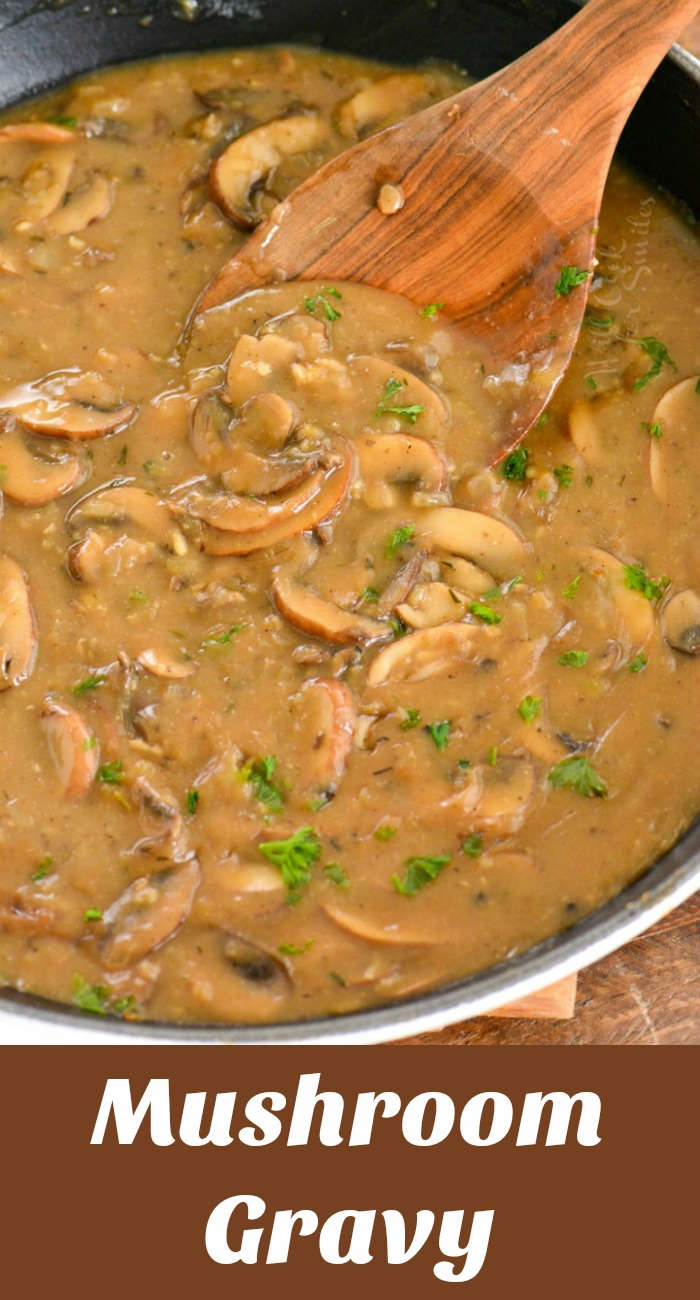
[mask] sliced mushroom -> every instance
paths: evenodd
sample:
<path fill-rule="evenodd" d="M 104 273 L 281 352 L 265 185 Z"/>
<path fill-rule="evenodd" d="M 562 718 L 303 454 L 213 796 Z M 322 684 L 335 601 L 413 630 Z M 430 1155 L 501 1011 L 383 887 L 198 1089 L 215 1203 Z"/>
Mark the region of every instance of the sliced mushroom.
<path fill-rule="evenodd" d="M 392 485 L 401 484 L 412 484 L 424 492 L 433 493 L 443 491 L 447 483 L 448 473 L 447 465 L 441 453 L 429 441 L 403 434 L 379 434 L 368 432 L 356 437 L 353 444 L 359 461 L 360 474 L 364 484 L 364 498 L 367 505 L 375 509 L 389 508 L 397 503 L 397 495 Z"/>
<path fill-rule="evenodd" d="M 669 480 L 673 470 L 674 446 L 686 446 L 695 444 L 700 436 L 700 402 L 698 398 L 698 387 L 700 376 L 693 375 L 673 385 L 662 395 L 653 412 L 651 427 L 660 426 L 662 436 L 649 438 L 649 469 L 652 488 L 658 498 L 664 502 L 668 502 L 671 486 Z"/>
<path fill-rule="evenodd" d="M 500 756 L 494 765 L 486 765 L 481 768 L 481 794 L 475 808 L 470 815 L 470 824 L 476 830 L 491 830 L 504 835 L 513 834 L 520 828 L 536 788 L 535 770 L 529 758 L 523 757 Z"/>
<path fill-rule="evenodd" d="M 330 920 L 341 929 L 357 938 L 372 944 L 396 946 L 426 946 L 438 942 L 437 936 L 426 933 L 424 929 L 419 929 L 406 923 L 391 921 L 382 924 L 380 920 L 374 921 L 367 914 L 334 902 L 328 902 L 323 905 L 323 910 Z"/>
<path fill-rule="evenodd" d="M 67 549 L 67 560 L 69 572 L 76 581 L 94 585 L 115 580 L 120 574 L 137 564 L 145 562 L 156 554 L 155 543 L 139 541 L 122 534 L 112 541 L 99 532 L 91 528 L 86 535 Z"/>
<path fill-rule="evenodd" d="M 177 862 L 189 860 L 192 856 L 181 813 L 176 799 L 169 791 L 165 792 L 158 789 L 144 776 L 139 776 L 133 783 L 130 791 L 138 810 L 140 822 L 146 834 L 133 848 L 133 852 L 147 852 L 159 859 Z"/>
<path fill-rule="evenodd" d="M 66 523 L 71 531 L 85 525 L 132 525 L 138 527 L 161 545 L 172 551 L 180 551 L 184 538 L 174 522 L 170 505 L 153 493 L 131 484 L 118 483 L 114 486 L 97 490 L 81 500 L 66 515 Z"/>
<path fill-rule="evenodd" d="M 222 956 L 232 973 L 245 983 L 247 992 L 253 1002 L 260 1000 L 265 1008 L 271 998 L 277 1001 L 287 997 L 292 987 L 293 981 L 289 961 L 259 944 L 253 942 L 245 936 L 223 932 L 221 943 Z"/>
<path fill-rule="evenodd" d="M 673 595 L 662 610 L 662 625 L 665 638 L 669 645 L 685 654 L 694 655 L 700 654 L 700 595 L 692 589 L 685 589 Z"/>
<path fill-rule="evenodd" d="M 269 321 L 263 332 L 272 332 L 291 341 L 297 349 L 297 356 L 303 361 L 315 361 L 330 350 L 331 345 L 327 322 L 310 314 L 295 311 Z"/>
<path fill-rule="evenodd" d="M 500 520 L 488 515 L 455 507 L 445 506 L 432 508 L 422 512 L 418 520 L 417 535 L 430 546 L 471 560 L 493 573 L 499 581 L 516 575 L 526 556 L 525 545 L 513 528 Z"/>
<path fill-rule="evenodd" d="M 493 575 L 468 560 L 455 555 L 437 556 L 442 578 L 446 585 L 473 600 L 492 590 L 496 585 Z"/>
<path fill-rule="evenodd" d="M 244 334 L 238 338 L 227 367 L 226 379 L 227 391 L 231 403 L 238 411 L 251 398 L 275 386 L 279 381 L 280 373 L 288 370 L 298 355 L 298 347 L 294 342 L 270 331 L 260 337 Z"/>
<path fill-rule="evenodd" d="M 625 583 L 626 567 L 617 557 L 598 547 L 585 547 L 582 552 L 582 562 L 594 578 L 596 578 L 610 599 L 622 626 L 632 644 L 642 646 L 649 640 L 654 628 L 654 615 L 651 603 L 639 592 L 628 588 Z"/>
<path fill-rule="evenodd" d="M 21 180 L 22 191 L 28 202 L 24 218 L 32 224 L 36 224 L 50 216 L 58 207 L 65 195 L 75 163 L 75 156 L 72 151 L 63 149 L 36 155 L 25 170 Z"/>
<path fill-rule="evenodd" d="M 327 137 L 328 127 L 316 113 L 292 115 L 266 123 L 245 133 L 232 142 L 213 162 L 210 171 L 210 184 L 212 195 L 224 213 L 242 229 L 250 229 L 260 221 L 263 215 L 259 204 L 255 202 L 255 196 L 265 184 L 270 174 L 286 156 L 304 153 L 319 148 Z"/>
<path fill-rule="evenodd" d="M 398 569 L 382 592 L 377 602 L 376 611 L 378 615 L 383 616 L 392 613 L 403 602 L 407 600 L 421 573 L 425 560 L 425 553 L 421 551 L 416 551 Z"/>
<path fill-rule="evenodd" d="M 20 434 L 12 430 L 0 430 L 0 463 L 3 467 L 2 490 L 9 499 L 21 505 L 36 507 L 46 504 L 75 488 L 85 477 L 85 467 L 77 457 L 65 456 L 55 460 L 47 460 L 33 455 Z"/>
<path fill-rule="evenodd" d="M 382 123 L 398 120 L 416 109 L 417 105 L 430 99 L 431 94 L 430 83 L 425 75 L 417 73 L 396 73 L 377 81 L 358 91 L 340 106 L 337 115 L 338 128 L 342 135 L 351 138 L 362 137 Z"/>
<path fill-rule="evenodd" d="M 0 271 L 13 276 L 22 276 L 22 265 L 18 256 L 8 247 L 0 241 Z"/>
<path fill-rule="evenodd" d="M 410 371 L 380 357 L 365 355 L 357 355 L 350 360 L 349 367 L 355 386 L 359 392 L 368 394 L 377 411 L 383 403 L 388 407 L 401 406 L 419 406 L 423 408 L 420 414 L 416 417 L 421 433 L 428 429 L 432 432 L 441 430 L 447 423 L 447 409 L 444 401 L 437 391 Z M 394 380 L 401 387 L 388 397 L 386 387 Z M 375 416 L 373 411 L 373 418 L 382 418 L 381 414 Z"/>
<path fill-rule="evenodd" d="M 592 401 L 582 400 L 573 404 L 568 415 L 569 434 L 574 445 L 585 461 L 587 465 L 595 466 L 600 464 L 603 456 L 600 434 L 594 412 Z"/>
<path fill-rule="evenodd" d="M 353 743 L 357 712 L 353 698 L 345 685 L 335 679 L 317 678 L 306 682 L 293 703 L 294 707 L 295 731 L 303 789 L 330 796 L 335 794 L 345 769 L 345 765 Z"/>
<path fill-rule="evenodd" d="M 154 676 L 168 680 L 181 680 L 191 676 L 197 671 L 197 664 L 175 658 L 162 649 L 146 648 L 136 656 L 136 662 L 143 668 Z"/>
<path fill-rule="evenodd" d="M 18 564 L 8 556 L 0 554 L 0 691 L 21 684 L 33 671 L 37 654 L 37 634 L 28 585 L 24 575 Z"/>
<path fill-rule="evenodd" d="M 277 608 L 292 625 L 300 630 L 334 644 L 371 644 L 392 634 L 386 623 L 345 610 L 333 603 L 323 599 L 306 586 L 290 577 L 276 576 L 272 584 L 272 594 Z"/>
<path fill-rule="evenodd" d="M 349 446 L 343 459 L 323 476 L 319 490 L 305 506 L 295 512 L 284 510 L 269 518 L 265 527 L 243 533 L 232 533 L 205 525 L 202 535 L 202 547 L 207 554 L 225 556 L 249 554 L 270 547 L 298 534 L 331 522 L 341 507 L 348 493 L 354 472 L 354 460 Z"/>
<path fill-rule="evenodd" d="M 113 387 L 97 374 L 72 369 L 55 372 L 31 383 L 18 386 L 0 395 L 0 410 L 11 411 L 24 426 L 36 433 L 79 440 L 101 437 L 127 425 L 137 413 L 137 407 L 133 403 L 122 401 Z"/>
<path fill-rule="evenodd" d="M 270 496 L 263 500 L 242 497 L 232 493 L 208 493 L 199 488 L 191 489 L 177 504 L 192 517 L 198 519 L 222 531 L 238 534 L 249 534 L 274 528 L 275 524 L 294 519 L 309 506 L 320 493 L 325 481 L 325 470 L 319 469 L 304 478 L 301 483 L 285 493 Z"/>
<path fill-rule="evenodd" d="M 467 610 L 468 598 L 458 592 L 443 582 L 430 582 L 417 584 L 413 589 L 407 601 L 397 606 L 397 612 L 404 622 L 414 628 L 434 627 L 443 624 L 458 621 L 463 618 Z"/>
<path fill-rule="evenodd" d="M 193 413 L 190 441 L 196 455 L 210 472 L 231 475 L 234 480 L 240 472 L 241 457 L 254 456 L 257 463 L 277 452 L 283 447 L 293 428 L 295 416 L 289 403 L 275 393 L 262 392 L 254 395 L 242 405 L 238 419 L 232 419 L 231 408 L 216 390 L 205 394 L 199 399 Z"/>
<path fill-rule="evenodd" d="M 0 140 L 4 139 L 27 143 L 46 144 L 54 143 L 59 144 L 75 141 L 75 131 L 57 124 L 37 121 L 5 124 L 0 129 Z"/>
<path fill-rule="evenodd" d="M 66 195 L 62 204 L 49 219 L 48 227 L 53 234 L 69 235 L 83 230 L 95 221 L 104 219 L 110 211 L 113 200 L 113 185 L 109 178 L 99 171 L 93 171 L 71 192 Z"/>
<path fill-rule="evenodd" d="M 94 734 L 77 711 L 52 699 L 46 699 L 41 710 L 41 722 L 63 794 L 68 799 L 78 799 L 84 797 L 93 786 L 99 762 L 99 751 Z"/>
<path fill-rule="evenodd" d="M 459 664 L 474 659 L 488 636 L 497 636 L 497 628 L 476 628 L 475 624 L 456 623 L 418 630 L 406 635 L 380 651 L 370 665 L 366 680 L 370 686 L 401 682 L 418 682 L 455 669 Z"/>
<path fill-rule="evenodd" d="M 102 951 L 102 960 L 108 971 L 133 965 L 173 936 L 188 917 L 196 891 L 202 878 L 198 861 L 194 858 L 175 869 L 135 880 L 105 913 L 103 919 L 107 935 Z"/>

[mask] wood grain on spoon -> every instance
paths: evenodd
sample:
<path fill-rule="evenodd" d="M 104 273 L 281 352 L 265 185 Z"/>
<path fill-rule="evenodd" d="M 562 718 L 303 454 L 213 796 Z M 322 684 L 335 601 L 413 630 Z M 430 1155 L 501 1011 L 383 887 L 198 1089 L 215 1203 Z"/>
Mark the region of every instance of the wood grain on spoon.
<path fill-rule="evenodd" d="M 600 201 L 611 158 L 624 123 L 643 88 L 677 34 L 696 12 L 697 0 L 657 0 L 653 6 L 640 6 L 637 0 L 591 0 L 584 10 L 547 40 L 497 74 L 364 141 L 331 160 L 281 204 L 211 282 L 195 307 L 195 317 L 256 287 L 287 279 L 351 280 L 405 296 L 419 304 L 440 302 L 448 319 L 463 324 L 471 339 L 484 348 L 489 372 L 501 376 L 515 361 L 525 368 L 514 374 L 517 398 L 495 454 L 495 460 L 522 438 L 553 392 L 569 362 L 583 315 L 590 278 L 565 295 L 554 289 L 563 266 L 592 270 Z M 378 193 L 384 183 L 400 187 L 404 206 L 388 217 L 377 208 Z"/>

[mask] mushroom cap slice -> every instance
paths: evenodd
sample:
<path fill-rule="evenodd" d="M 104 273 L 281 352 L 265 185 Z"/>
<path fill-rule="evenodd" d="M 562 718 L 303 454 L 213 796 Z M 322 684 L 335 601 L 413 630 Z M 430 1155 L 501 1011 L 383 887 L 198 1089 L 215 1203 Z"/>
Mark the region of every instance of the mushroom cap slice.
<path fill-rule="evenodd" d="M 328 902 L 323 905 L 323 911 L 334 924 L 351 935 L 374 945 L 405 946 L 423 946 L 435 944 L 438 940 L 436 936 L 427 934 L 422 930 L 394 921 L 383 924 L 379 920 L 373 921 L 368 914 L 335 902 Z"/>
<path fill-rule="evenodd" d="M 390 484 L 413 484 L 422 491 L 432 493 L 443 491 L 447 484 L 448 468 L 444 458 L 434 445 L 427 440 L 400 433 L 387 434 L 367 432 L 359 435 L 354 439 L 353 444 L 359 463 L 360 474 L 365 486 L 365 500 L 371 508 L 385 508 L 395 503 L 395 495 Z"/>
<path fill-rule="evenodd" d="M 67 456 L 51 461 L 33 456 L 20 434 L 13 430 L 0 431 L 0 463 L 3 469 L 1 484 L 3 492 L 9 499 L 18 504 L 34 507 L 42 506 L 69 492 L 83 481 L 86 473 L 85 467 L 76 456 Z"/>
<path fill-rule="evenodd" d="M 526 556 L 525 544 L 512 527 L 491 516 L 457 507 L 444 506 L 431 508 L 421 513 L 417 521 L 417 536 L 430 546 L 471 560 L 491 572 L 499 581 L 516 575 Z"/>
<path fill-rule="evenodd" d="M 415 629 L 436 626 L 457 621 L 463 618 L 467 610 L 468 598 L 455 591 L 444 582 L 418 583 L 411 592 L 406 602 L 397 606 L 397 612 L 404 622 Z"/>
<path fill-rule="evenodd" d="M 289 623 L 300 630 L 326 641 L 337 644 L 370 644 L 391 635 L 391 630 L 386 623 L 345 610 L 333 603 L 323 599 L 306 586 L 290 577 L 276 576 L 272 584 L 272 593 L 276 606 Z"/>
<path fill-rule="evenodd" d="M 455 555 L 436 556 L 440 565 L 441 576 L 446 585 L 473 600 L 492 590 L 496 584 L 493 575 L 466 559 Z"/>
<path fill-rule="evenodd" d="M 603 458 L 600 434 L 594 412 L 592 402 L 587 400 L 580 400 L 571 407 L 568 416 L 569 435 L 577 450 L 583 458 L 587 465 L 594 466 L 599 465 Z"/>
<path fill-rule="evenodd" d="M 495 764 L 481 767 L 481 792 L 476 806 L 470 813 L 470 824 L 476 830 L 490 830 L 505 835 L 515 833 L 523 823 L 527 810 L 536 789 L 536 779 L 534 767 L 529 758 L 516 756 L 500 756 Z"/>
<path fill-rule="evenodd" d="M 64 797 L 71 799 L 83 798 L 93 786 L 99 762 L 99 752 L 93 733 L 76 709 L 64 705 L 52 699 L 46 699 L 41 710 L 41 722 Z"/>
<path fill-rule="evenodd" d="M 337 122 L 340 133 L 349 138 L 357 138 L 367 133 L 379 124 L 388 120 L 395 121 L 416 110 L 417 105 L 428 100 L 431 94 L 430 84 L 425 75 L 417 73 L 396 73 L 377 81 L 358 91 L 341 105 L 337 113 Z"/>
<path fill-rule="evenodd" d="M 171 550 L 177 549 L 178 539 L 185 540 L 174 522 L 170 504 L 147 490 L 131 484 L 119 483 L 107 488 L 98 489 L 82 499 L 67 513 L 66 522 L 69 529 L 73 530 L 84 525 L 135 525 L 163 546 Z"/>
<path fill-rule="evenodd" d="M 418 427 L 421 433 L 428 430 L 438 432 L 446 426 L 448 412 L 444 401 L 437 391 L 413 373 L 390 361 L 371 355 L 357 355 L 349 361 L 349 369 L 356 391 L 367 394 L 374 405 L 373 419 L 384 418 L 374 412 L 385 399 L 387 407 L 419 405 L 424 409 L 417 417 Z M 386 386 L 391 381 L 397 381 L 401 387 L 390 397 L 386 397 Z"/>
<path fill-rule="evenodd" d="M 106 968 L 110 970 L 131 966 L 172 937 L 188 917 L 201 877 L 199 863 L 193 858 L 174 869 L 149 877 L 141 877 L 134 881 L 104 914 L 103 920 L 107 935 L 102 951 L 102 960 Z"/>
<path fill-rule="evenodd" d="M 75 141 L 75 131 L 57 124 L 37 121 L 5 124 L 0 129 L 0 140 L 12 140 L 26 143 L 49 144 L 53 143 L 61 144 Z"/>
<path fill-rule="evenodd" d="M 240 466 L 241 457 L 256 455 L 258 461 L 282 449 L 293 428 L 295 415 L 288 403 L 275 392 L 259 392 L 244 402 L 237 419 L 233 420 L 230 405 L 224 402 L 220 394 L 215 391 L 204 394 L 195 405 L 190 434 L 190 443 L 197 457 L 211 473 L 236 473 Z"/>
<path fill-rule="evenodd" d="M 675 649 L 689 655 L 700 655 L 700 595 L 692 589 L 685 589 L 672 596 L 663 608 L 661 618 L 664 635 L 667 643 Z"/>
<path fill-rule="evenodd" d="M 0 554 L 0 691 L 19 684 L 32 674 L 37 654 L 37 634 L 28 585 L 22 570 L 16 562 L 6 555 Z"/>
<path fill-rule="evenodd" d="M 649 437 L 649 469 L 651 485 L 656 496 L 663 502 L 669 501 L 670 487 L 670 477 L 673 472 L 674 446 L 687 446 L 695 444 L 700 436 L 700 401 L 698 397 L 699 375 L 692 375 L 671 386 L 661 397 L 654 410 L 651 423 L 661 425 L 662 437 Z M 676 472 L 682 471 L 681 465 Z"/>
<path fill-rule="evenodd" d="M 614 555 L 598 547 L 585 547 L 582 552 L 582 562 L 593 577 L 597 579 L 610 599 L 622 626 L 632 644 L 644 645 L 653 633 L 654 625 L 654 613 L 651 603 L 639 592 L 628 588 L 625 584 L 625 565 Z"/>
<path fill-rule="evenodd" d="M 147 647 L 136 656 L 136 662 L 147 671 L 157 677 L 169 680 L 180 680 L 192 676 L 197 670 L 197 665 L 192 662 L 175 659 L 165 651 Z"/>
<path fill-rule="evenodd" d="M 298 356 L 298 344 L 273 332 L 268 332 L 260 337 L 244 334 L 238 338 L 228 363 L 226 375 L 226 387 L 231 404 L 238 410 L 250 399 L 266 391 L 277 383 L 281 372 L 286 371 Z"/>
<path fill-rule="evenodd" d="M 284 157 L 316 149 L 327 139 L 328 127 L 318 114 L 300 114 L 273 120 L 244 133 L 231 143 L 212 163 L 209 175 L 212 196 L 225 214 L 243 229 L 250 229 L 262 218 L 252 199 L 252 192 L 262 186 L 270 174 Z"/>
<path fill-rule="evenodd" d="M 201 540 L 202 549 L 208 554 L 221 556 L 246 555 L 272 546 L 333 519 L 346 499 L 354 473 L 354 458 L 348 444 L 342 461 L 330 469 L 325 475 L 319 490 L 307 504 L 295 512 L 285 510 L 273 517 L 269 517 L 265 527 L 243 533 L 233 533 L 205 525 Z"/>
<path fill-rule="evenodd" d="M 347 759 L 352 748 L 357 717 L 357 710 L 353 697 L 343 683 L 331 678 L 314 678 L 305 683 L 293 702 L 295 739 L 301 776 L 300 783 L 303 789 L 333 795 L 337 789 L 344 772 Z"/>
<path fill-rule="evenodd" d="M 380 651 L 369 666 L 367 681 L 370 686 L 401 682 L 418 682 L 454 669 L 458 665 L 475 658 L 488 635 L 499 635 L 496 628 L 477 628 L 474 624 L 454 623 L 414 631 L 389 645 Z"/>
<path fill-rule="evenodd" d="M 238 534 L 248 534 L 271 528 L 277 523 L 294 518 L 319 495 L 325 480 L 325 470 L 319 469 L 304 478 L 302 483 L 281 496 L 271 496 L 264 500 L 257 500 L 226 493 L 209 494 L 198 488 L 191 490 L 181 501 L 181 505 L 189 515 L 223 531 Z"/>
<path fill-rule="evenodd" d="M 65 195 L 75 163 L 75 155 L 72 150 L 60 149 L 35 155 L 22 176 L 21 187 L 27 202 L 25 217 L 31 224 L 36 224 L 50 216 L 58 207 Z"/>
<path fill-rule="evenodd" d="M 62 204 L 48 220 L 48 227 L 53 234 L 68 235 L 81 231 L 95 221 L 104 219 L 110 211 L 113 200 L 113 185 L 109 178 L 99 171 L 93 171 L 67 196 Z"/>
<path fill-rule="evenodd" d="M 133 419 L 137 412 L 135 404 L 121 400 L 115 389 L 98 374 L 71 369 L 54 372 L 32 383 L 21 385 L 0 394 L 0 410 L 10 411 L 26 428 L 43 435 L 80 440 L 97 438 L 123 427 Z"/>

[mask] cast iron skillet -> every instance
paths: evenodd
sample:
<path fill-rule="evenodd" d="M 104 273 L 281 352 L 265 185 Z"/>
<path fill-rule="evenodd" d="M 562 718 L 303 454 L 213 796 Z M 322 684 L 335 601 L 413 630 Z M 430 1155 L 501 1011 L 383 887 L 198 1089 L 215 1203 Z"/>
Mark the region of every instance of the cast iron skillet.
<path fill-rule="evenodd" d="M 456 61 L 475 77 L 486 76 L 534 45 L 569 18 L 576 6 L 568 0 L 380 0 L 234 0 L 21 0 L 2 0 L 0 19 L 0 108 L 99 65 L 186 50 L 290 41 L 324 45 L 350 53 L 409 63 L 431 56 Z M 192 1028 L 89 1020 L 87 1016 L 38 999 L 6 992 L 0 996 L 0 1040 L 136 1042 L 333 1043 L 375 1042 L 430 1029 L 484 1012 L 587 965 L 641 932 L 700 886 L 700 820 L 696 822 L 674 846 L 624 892 L 567 931 L 494 968 L 426 994 L 350 1015 L 279 1025 Z M 647 87 L 622 138 L 623 155 L 695 211 L 700 207 L 700 174 L 691 161 L 700 154 L 700 62 L 676 46 Z"/>

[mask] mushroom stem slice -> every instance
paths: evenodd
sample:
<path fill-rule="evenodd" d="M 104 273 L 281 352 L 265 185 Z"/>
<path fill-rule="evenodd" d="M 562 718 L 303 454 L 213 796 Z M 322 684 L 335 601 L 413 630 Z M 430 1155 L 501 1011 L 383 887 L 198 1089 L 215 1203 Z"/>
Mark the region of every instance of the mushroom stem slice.
<path fill-rule="evenodd" d="M 684 589 L 671 597 L 664 607 L 661 616 L 663 630 L 666 641 L 673 648 L 689 655 L 700 655 L 700 595 L 692 589 Z"/>
<path fill-rule="evenodd" d="M 624 632 L 631 643 L 640 646 L 645 645 L 654 631 L 654 612 L 651 604 L 642 593 L 627 587 L 625 583 L 626 567 L 617 557 L 598 547 L 585 547 L 582 552 L 583 564 L 600 584 L 612 604 Z"/>
<path fill-rule="evenodd" d="M 19 565 L 8 556 L 0 554 L 0 691 L 20 684 L 32 673 L 36 660 L 38 642 L 35 623 L 27 581 Z"/>
<path fill-rule="evenodd" d="M 68 194 L 62 204 L 49 219 L 48 226 L 52 234 L 67 235 L 81 231 L 94 222 L 105 218 L 111 209 L 113 198 L 113 184 L 102 172 L 93 171 L 72 192 Z"/>
<path fill-rule="evenodd" d="M 77 457 L 71 456 L 52 461 L 35 457 L 30 451 L 21 435 L 14 431 L 7 430 L 0 433 L 0 462 L 3 468 L 1 486 L 6 496 L 15 503 L 33 507 L 45 505 L 75 488 L 85 478 L 85 468 Z"/>
<path fill-rule="evenodd" d="M 395 121 L 416 110 L 417 105 L 429 101 L 431 94 L 430 82 L 424 74 L 414 73 L 397 73 L 381 79 L 358 91 L 341 105 L 337 114 L 337 122 L 340 133 L 349 138 L 358 138 L 365 135 L 381 123 L 388 120 Z"/>
<path fill-rule="evenodd" d="M 418 682 L 452 670 L 461 663 L 474 659 L 485 640 L 498 635 L 498 630 L 494 628 L 476 628 L 475 624 L 453 623 L 419 630 L 406 635 L 380 651 L 370 665 L 366 679 L 370 686 L 382 685 L 388 682 Z"/>
<path fill-rule="evenodd" d="M 360 474 L 365 486 L 365 497 L 369 506 L 382 508 L 392 502 L 386 496 L 391 484 L 412 484 L 423 492 L 436 493 L 444 490 L 448 479 L 448 468 L 443 456 L 429 441 L 401 433 L 381 434 L 368 432 L 358 435 L 353 444 L 358 458 Z"/>
<path fill-rule="evenodd" d="M 99 751 L 92 731 L 77 711 L 52 699 L 46 699 L 41 710 L 41 722 L 63 794 L 68 799 L 78 799 L 84 797 L 93 786 L 99 762 Z"/>
<path fill-rule="evenodd" d="M 141 877 L 134 881 L 105 913 L 103 919 L 107 935 L 102 951 L 102 960 L 108 970 L 120 969 L 138 962 L 173 936 L 188 917 L 201 877 L 200 866 L 195 858 L 178 867 L 150 877 Z"/>
<path fill-rule="evenodd" d="M 569 435 L 577 450 L 588 466 L 596 466 L 600 464 L 603 458 L 600 433 L 591 402 L 587 400 L 582 400 L 574 403 L 569 412 L 568 419 Z"/>
<path fill-rule="evenodd" d="M 512 527 L 491 516 L 457 507 L 433 507 L 421 513 L 418 520 L 417 535 L 431 547 L 450 552 L 455 556 L 467 558 L 488 570 L 499 580 L 515 576 L 525 560 L 526 552 L 524 543 Z"/>
<path fill-rule="evenodd" d="M 276 576 L 272 584 L 272 594 L 276 605 L 287 621 L 299 630 L 334 644 L 369 644 L 388 637 L 392 633 L 387 624 L 343 609 L 337 605 L 322 598 L 306 586 L 290 577 Z"/>
<path fill-rule="evenodd" d="M 406 601 L 397 606 L 397 612 L 404 622 L 415 629 L 436 626 L 461 620 L 467 612 L 468 598 L 443 582 L 420 583 L 414 587 Z"/>
<path fill-rule="evenodd" d="M 72 369 L 52 373 L 31 383 L 20 385 L 0 395 L 0 410 L 10 411 L 27 429 L 47 436 L 83 440 L 100 437 L 128 424 L 137 413 L 137 408 L 133 403 L 122 401 L 113 387 L 97 374 Z"/>
<path fill-rule="evenodd" d="M 274 120 L 252 129 L 235 139 L 212 163 L 210 171 L 210 188 L 213 197 L 221 209 L 232 221 L 243 229 L 251 229 L 262 217 L 262 213 L 255 204 L 253 196 L 265 183 L 270 174 L 286 156 L 308 152 L 321 146 L 327 137 L 328 127 L 316 113 L 292 115 Z"/>

